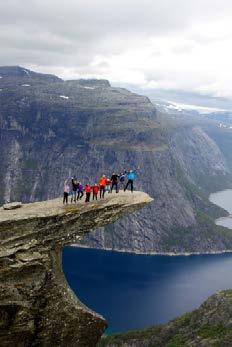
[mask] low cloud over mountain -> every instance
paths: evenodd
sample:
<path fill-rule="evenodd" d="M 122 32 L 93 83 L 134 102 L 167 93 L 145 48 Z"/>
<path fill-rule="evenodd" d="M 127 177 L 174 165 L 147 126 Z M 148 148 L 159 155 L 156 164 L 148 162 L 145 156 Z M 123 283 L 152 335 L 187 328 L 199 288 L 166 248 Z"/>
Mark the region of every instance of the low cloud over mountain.
<path fill-rule="evenodd" d="M 182 90 L 220 96 L 231 96 L 230 82 L 231 78 L 231 37 L 232 31 L 230 23 L 232 12 L 232 3 L 227 0 L 186 0 L 146 0 L 142 2 L 138 0 L 113 0 L 109 1 L 103 0 L 92 1 L 88 0 L 69 0 L 65 2 L 61 1 L 49 0 L 45 2 L 36 0 L 28 1 L 11 0 L 0 4 L 0 38 L 1 50 L 0 65 L 21 65 L 38 71 L 55 73 L 65 78 L 90 77 L 97 77 L 106 78 L 118 84 L 126 82 L 148 88 L 163 90 Z"/>

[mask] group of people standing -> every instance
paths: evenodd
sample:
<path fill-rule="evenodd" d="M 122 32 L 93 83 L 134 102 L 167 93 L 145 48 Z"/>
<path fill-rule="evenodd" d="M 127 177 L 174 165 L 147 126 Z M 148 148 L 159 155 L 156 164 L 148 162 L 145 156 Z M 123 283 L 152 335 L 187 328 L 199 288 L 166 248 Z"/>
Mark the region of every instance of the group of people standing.
<path fill-rule="evenodd" d="M 126 191 L 130 187 L 132 193 L 134 189 L 134 181 L 137 175 L 136 170 L 131 170 L 129 171 L 124 171 L 117 175 L 114 171 L 109 179 L 106 175 L 102 175 L 99 180 L 99 182 L 92 185 L 88 183 L 84 185 L 79 181 L 77 180 L 76 176 L 72 177 L 71 180 L 65 180 L 64 187 L 63 204 L 67 204 L 69 195 L 71 195 L 71 203 L 82 199 L 85 192 L 85 203 L 89 202 L 91 197 L 92 192 L 92 200 L 98 200 L 98 194 L 101 200 L 104 198 L 106 192 L 111 193 L 115 189 L 116 193 L 119 193 L 120 188 Z"/>

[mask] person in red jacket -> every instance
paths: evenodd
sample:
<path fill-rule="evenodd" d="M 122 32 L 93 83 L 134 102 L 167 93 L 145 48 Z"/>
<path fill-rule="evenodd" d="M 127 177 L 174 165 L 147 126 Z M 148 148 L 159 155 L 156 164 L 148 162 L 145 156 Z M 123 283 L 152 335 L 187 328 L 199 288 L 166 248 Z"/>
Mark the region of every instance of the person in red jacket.
<path fill-rule="evenodd" d="M 90 201 L 91 190 L 92 190 L 90 185 L 88 184 L 86 184 L 85 187 L 86 198 L 85 201 L 86 203 Z"/>
<path fill-rule="evenodd" d="M 97 200 L 98 193 L 99 191 L 99 186 L 95 183 L 92 187 L 93 196 L 93 200 L 95 200 L 96 199 Z"/>

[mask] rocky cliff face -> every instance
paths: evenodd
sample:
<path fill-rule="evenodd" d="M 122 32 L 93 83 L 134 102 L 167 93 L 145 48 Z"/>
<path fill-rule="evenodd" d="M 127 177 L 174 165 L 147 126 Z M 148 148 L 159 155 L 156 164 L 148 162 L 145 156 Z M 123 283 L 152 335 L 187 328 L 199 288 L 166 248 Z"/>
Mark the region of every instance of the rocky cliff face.
<path fill-rule="evenodd" d="M 162 326 L 158 326 L 143 330 L 133 331 L 123 334 L 112 335 L 107 338 L 103 338 L 99 346 L 104 347 L 148 347 L 152 346 L 159 347 L 217 347 L 228 347 L 232 345 L 232 323 L 231 319 L 232 315 L 232 291 L 230 290 L 218 292 L 218 293 L 212 296 L 196 310 L 186 314 Z"/>
<path fill-rule="evenodd" d="M 73 206 L 62 206 L 61 199 L 23 205 L 21 208 L 9 211 L 0 209 L 0 235 L 1 239 L 0 248 L 0 343 L 1 347 L 23 346 L 69 346 L 88 347 L 95 346 L 107 325 L 104 318 L 93 312 L 80 302 L 68 286 L 64 277 L 61 266 L 61 251 L 63 245 L 75 242 L 86 233 L 95 228 L 113 222 L 121 216 L 144 206 L 153 200 L 146 194 L 141 192 L 136 192 L 132 195 L 128 192 L 119 195 L 113 194 L 105 200 L 87 204 L 79 202 Z"/>
<path fill-rule="evenodd" d="M 213 226 L 213 217 L 226 213 L 213 206 L 204 195 L 206 184 L 212 178 L 213 182 L 221 180 L 230 175 L 231 170 L 224 155 L 215 142 L 203 129 L 201 124 L 170 124 L 168 119 L 158 117 L 157 111 L 147 98 L 130 92 L 124 89 L 111 87 L 108 81 L 91 80 L 63 81 L 55 76 L 36 74 L 23 68 L 2 68 L 0 83 L 0 144 L 2 149 L 0 153 L 1 166 L 0 171 L 0 198 L 2 202 L 11 200 L 34 201 L 56 197 L 61 193 L 64 179 L 74 174 L 82 181 L 95 182 L 102 173 L 110 174 L 114 171 L 139 167 L 136 187 L 146 191 L 154 198 L 154 202 L 132 218 L 128 217 L 113 225 L 107 227 L 108 234 L 100 229 L 80 242 L 93 247 L 130 250 L 137 252 L 199 252 L 232 249 L 232 237 L 229 232 Z"/>

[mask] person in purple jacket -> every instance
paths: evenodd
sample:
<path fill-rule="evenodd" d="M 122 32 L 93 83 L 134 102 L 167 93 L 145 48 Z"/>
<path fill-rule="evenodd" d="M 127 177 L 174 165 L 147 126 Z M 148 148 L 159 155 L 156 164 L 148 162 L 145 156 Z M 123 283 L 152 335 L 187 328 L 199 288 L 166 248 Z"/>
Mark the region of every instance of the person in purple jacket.
<path fill-rule="evenodd" d="M 79 200 L 81 200 L 84 194 L 83 192 L 84 190 L 84 185 L 80 182 L 79 181 L 78 191 L 77 200 L 81 199 Z"/>

